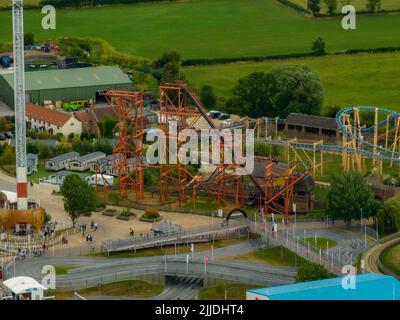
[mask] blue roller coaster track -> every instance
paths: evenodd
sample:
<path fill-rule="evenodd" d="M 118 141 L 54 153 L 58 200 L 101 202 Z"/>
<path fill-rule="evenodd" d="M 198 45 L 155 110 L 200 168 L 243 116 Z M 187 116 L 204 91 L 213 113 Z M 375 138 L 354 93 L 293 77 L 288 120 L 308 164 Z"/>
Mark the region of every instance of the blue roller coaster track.
<path fill-rule="evenodd" d="M 375 146 L 371 143 L 365 140 L 362 140 L 356 135 L 352 131 L 348 130 L 342 120 L 344 114 L 350 114 L 356 108 L 360 110 L 375 111 L 376 107 L 368 106 L 356 106 L 358 107 L 349 107 L 338 112 L 336 116 L 336 121 L 341 132 L 350 138 L 362 143 L 365 146 L 372 149 L 374 148 L 380 153 L 374 153 L 365 149 L 355 148 L 338 145 L 319 144 L 315 147 L 317 151 L 322 151 L 326 152 L 339 153 L 345 152 L 348 154 L 354 154 L 361 155 L 367 158 L 372 158 L 396 162 L 400 164 L 400 152 L 394 151 L 383 147 L 379 145 Z M 314 143 L 291 142 L 291 146 L 296 149 L 314 150 Z M 390 115 L 389 121 L 392 121 L 400 117 L 400 113 L 388 109 L 378 108 L 380 112 Z M 284 146 L 286 142 L 282 140 L 275 140 L 255 139 L 255 141 L 262 142 L 266 142 L 275 145 Z M 365 128 L 361 128 L 362 135 L 366 136 L 374 130 L 374 126 Z M 378 122 L 378 127 L 381 127 L 387 124 L 387 119 Z M 278 123 L 284 123 L 285 119 L 280 119 Z"/>

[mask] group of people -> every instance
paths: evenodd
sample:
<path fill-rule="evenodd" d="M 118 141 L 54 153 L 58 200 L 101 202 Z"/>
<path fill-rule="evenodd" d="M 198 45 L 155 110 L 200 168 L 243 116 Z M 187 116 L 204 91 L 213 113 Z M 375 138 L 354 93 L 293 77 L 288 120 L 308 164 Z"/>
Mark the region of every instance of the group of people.
<path fill-rule="evenodd" d="M 46 249 L 48 250 L 48 248 L 44 244 L 42 248 L 38 247 L 28 248 L 18 248 L 18 252 L 17 257 L 20 259 L 25 259 L 31 256 L 36 257 L 38 257 L 43 256 Z"/>

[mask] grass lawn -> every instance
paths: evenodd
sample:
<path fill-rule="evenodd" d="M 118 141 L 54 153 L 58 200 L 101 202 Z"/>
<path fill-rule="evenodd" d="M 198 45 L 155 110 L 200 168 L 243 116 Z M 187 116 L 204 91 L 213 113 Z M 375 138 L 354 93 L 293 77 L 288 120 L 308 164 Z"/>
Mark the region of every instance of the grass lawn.
<path fill-rule="evenodd" d="M 11 6 L 11 4 L 12 0 L 0 0 L 0 7 L 6 7 Z M 33 5 L 39 4 L 40 0 L 24 0 L 24 4 L 28 4 Z"/>
<path fill-rule="evenodd" d="M 136 252 L 121 252 L 110 254 L 109 258 L 130 258 L 145 257 L 154 256 L 171 255 L 175 253 L 175 246 L 166 246 L 168 247 L 158 248 L 152 248 L 140 250 Z M 236 244 L 241 243 L 248 240 L 247 236 L 240 239 L 236 238 L 235 239 L 217 240 L 214 241 L 214 249 L 221 248 L 227 246 Z M 210 241 L 205 243 L 194 243 L 195 252 L 205 251 L 211 249 L 211 245 Z M 191 249 L 191 246 L 181 245 L 177 245 L 177 254 L 189 253 Z M 104 257 L 104 254 L 100 253 L 97 253 L 89 256 L 100 256 Z M 253 239 L 258 237 L 258 235 L 250 234 L 250 238 Z"/>
<path fill-rule="evenodd" d="M 232 95 L 231 91 L 238 79 L 256 71 L 258 72 L 270 70 L 273 66 L 285 64 L 305 64 L 318 74 L 324 87 L 324 106 L 339 106 L 368 105 L 391 108 L 400 111 L 400 105 L 398 101 L 398 89 L 400 85 L 400 53 L 387 53 L 385 54 L 365 54 L 319 57 L 285 60 L 280 60 L 260 62 L 244 62 L 220 65 L 188 67 L 184 69 L 185 76 L 190 85 L 198 89 L 205 84 L 213 86 L 217 95 L 221 97 L 228 97 Z"/>
<path fill-rule="evenodd" d="M 263 249 L 259 249 L 253 252 L 248 253 L 229 257 L 223 258 L 223 260 L 238 260 L 258 263 L 262 263 L 274 266 L 284 266 L 291 267 L 295 266 L 296 255 L 291 251 L 286 248 L 279 246 L 276 247 Z M 297 256 L 297 263 L 300 264 L 306 261 L 303 257 Z"/>
<path fill-rule="evenodd" d="M 38 168 L 37 166 L 38 171 L 34 172 L 30 175 L 28 177 L 28 181 L 31 181 L 35 183 L 39 183 L 39 179 L 44 178 L 46 178 L 56 173 L 57 172 L 46 170 L 44 164 L 38 164 Z"/>
<path fill-rule="evenodd" d="M 83 296 L 122 296 L 143 298 L 156 296 L 162 292 L 164 288 L 163 286 L 139 280 L 127 280 L 98 286 L 84 289 L 77 292 Z M 74 292 L 67 291 L 65 292 L 51 292 L 47 295 L 55 295 L 56 300 L 68 300 L 73 298 Z"/>
<path fill-rule="evenodd" d="M 59 275 L 64 275 L 68 273 L 68 269 L 69 270 L 75 269 L 81 267 L 79 266 L 63 265 L 56 265 L 55 268 L 56 274 Z"/>
<path fill-rule="evenodd" d="M 400 276 L 400 244 L 381 252 L 383 253 L 380 255 L 380 259 L 383 265 L 389 269 L 397 275 Z"/>
<path fill-rule="evenodd" d="M 336 246 L 337 244 L 338 243 L 334 240 L 332 240 L 330 239 L 317 237 L 317 240 L 315 244 L 315 238 L 313 237 L 311 238 L 309 238 L 301 239 L 300 242 L 307 246 L 309 242 L 311 247 L 312 246 L 313 246 L 323 250 L 327 249 L 327 244 L 329 249 Z"/>
<path fill-rule="evenodd" d="M 53 30 L 42 30 L 41 25 L 42 15 L 39 10 L 25 10 L 25 31 L 34 33 L 38 40 L 67 36 L 92 37 L 103 38 L 118 50 L 132 53 L 151 58 L 156 58 L 166 51 L 175 50 L 181 53 L 184 59 L 197 58 L 216 58 L 271 55 L 310 52 L 313 41 L 320 36 L 326 40 L 328 52 L 349 49 L 397 46 L 400 35 L 400 20 L 398 15 L 357 16 L 357 30 L 345 31 L 341 28 L 341 16 L 330 19 L 315 19 L 302 14 L 274 0 L 189 0 L 187 1 L 143 3 L 131 5 L 120 5 L 88 8 L 57 9 L 57 28 Z M 11 41 L 11 12 L 0 12 L 2 27 L 0 31 L 0 41 Z"/>
<path fill-rule="evenodd" d="M 218 281 L 217 285 L 211 287 L 205 288 L 200 291 L 198 295 L 199 300 L 225 300 L 225 289 L 226 291 L 226 296 L 227 300 L 246 300 L 246 291 L 250 289 L 255 289 L 260 287 L 255 285 L 250 284 L 236 283 L 226 283 L 223 281 Z"/>

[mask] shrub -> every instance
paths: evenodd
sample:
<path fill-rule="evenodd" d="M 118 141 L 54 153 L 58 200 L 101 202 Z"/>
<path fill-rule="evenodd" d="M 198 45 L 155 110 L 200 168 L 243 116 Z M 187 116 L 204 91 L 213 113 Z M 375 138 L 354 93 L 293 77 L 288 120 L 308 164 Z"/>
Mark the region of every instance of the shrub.
<path fill-rule="evenodd" d="M 296 276 L 296 282 L 300 282 L 311 281 L 330 278 L 335 277 L 335 275 L 328 271 L 324 266 L 314 263 L 308 262 L 306 262 L 301 264 L 298 270 L 298 272 Z"/>
<path fill-rule="evenodd" d="M 128 209 L 124 209 L 121 213 L 120 215 L 124 217 L 135 217 L 136 215 L 136 214 L 132 212 Z"/>
<path fill-rule="evenodd" d="M 147 208 L 146 207 L 145 212 L 142 217 L 148 219 L 156 219 L 160 217 L 160 215 L 158 211 L 156 210 L 158 209 L 152 208 Z"/>
<path fill-rule="evenodd" d="M 108 200 L 112 203 L 116 205 L 120 205 L 119 204 L 121 200 L 121 196 L 119 192 L 117 191 L 110 191 L 108 195 Z"/>

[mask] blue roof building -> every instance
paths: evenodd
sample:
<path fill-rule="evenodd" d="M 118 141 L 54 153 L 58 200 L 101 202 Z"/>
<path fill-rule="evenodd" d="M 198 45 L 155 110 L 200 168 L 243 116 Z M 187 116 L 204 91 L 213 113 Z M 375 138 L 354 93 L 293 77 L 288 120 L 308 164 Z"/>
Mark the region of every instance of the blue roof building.
<path fill-rule="evenodd" d="M 364 274 L 356 275 L 354 279 L 355 287 L 351 288 L 347 277 L 341 277 L 315 281 L 306 282 L 288 285 L 274 287 L 249 290 L 246 293 L 246 300 L 400 300 L 400 282 L 395 277 L 379 274 Z"/>

